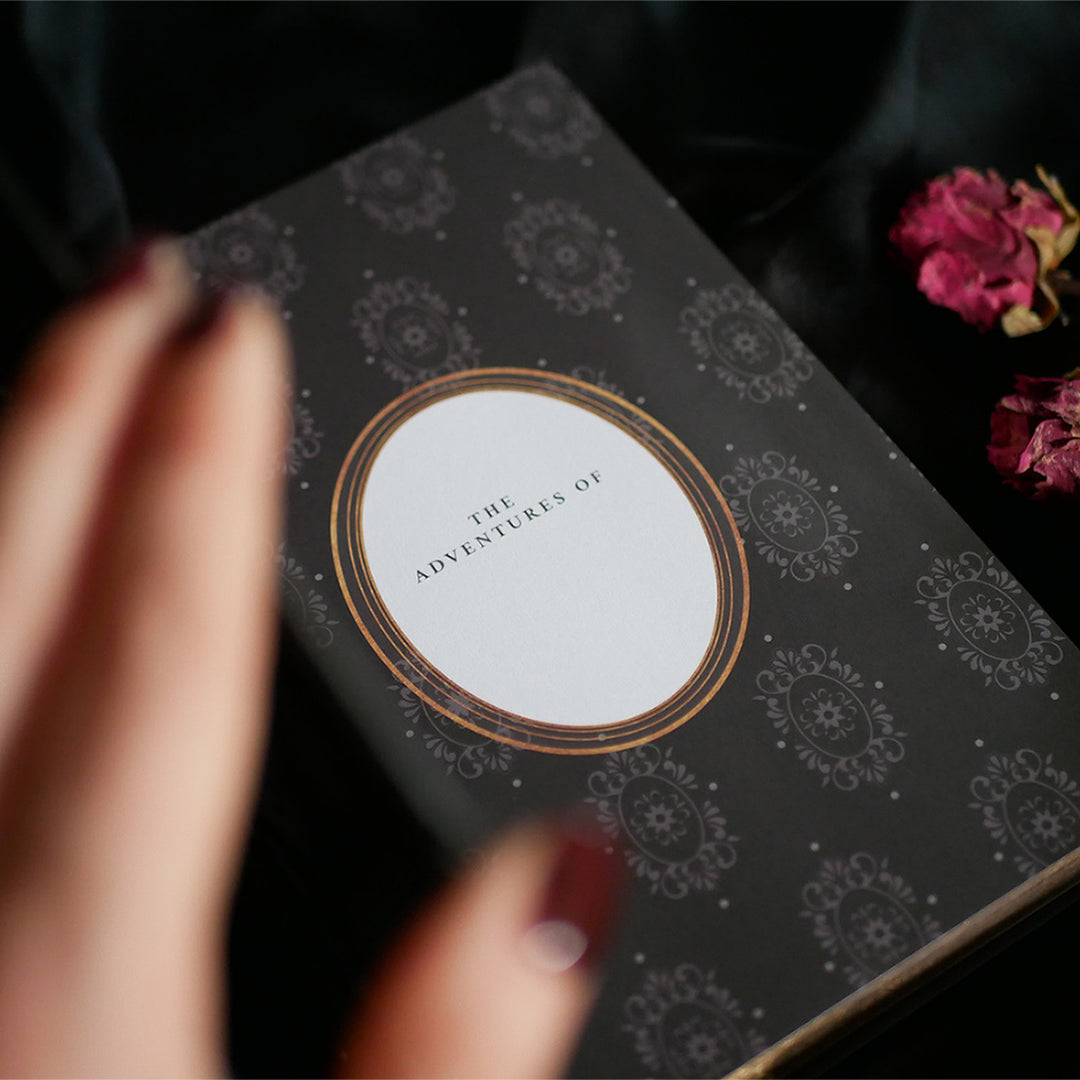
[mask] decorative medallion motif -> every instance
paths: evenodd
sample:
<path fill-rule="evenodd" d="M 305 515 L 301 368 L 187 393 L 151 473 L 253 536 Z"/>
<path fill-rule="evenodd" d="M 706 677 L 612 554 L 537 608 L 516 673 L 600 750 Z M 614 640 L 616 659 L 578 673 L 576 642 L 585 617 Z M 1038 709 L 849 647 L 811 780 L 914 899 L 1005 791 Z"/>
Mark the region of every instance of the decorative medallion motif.
<path fill-rule="evenodd" d="M 1051 753 L 1044 758 L 1034 750 L 1026 748 L 1011 756 L 995 754 L 988 757 L 984 774 L 973 779 L 969 788 L 976 801 L 968 805 L 980 814 L 982 823 L 1002 849 L 1011 850 L 1014 864 L 1022 876 L 1031 877 L 1075 848 L 1080 842 L 1080 785 L 1054 764 Z"/>
<path fill-rule="evenodd" d="M 946 640 L 951 638 L 961 659 L 972 670 L 985 676 L 985 683 L 1006 690 L 1046 682 L 1049 668 L 1062 660 L 1061 638 L 1048 616 L 1025 596 L 1017 582 L 991 557 L 967 551 L 954 558 L 934 558 L 929 573 L 917 579 L 918 603 L 926 607 L 930 622 Z"/>
<path fill-rule="evenodd" d="M 544 160 L 552 160 L 568 155 L 579 155 L 585 146 L 599 135 L 601 128 L 599 118 L 584 98 L 578 94 L 560 73 L 546 64 L 523 70 L 507 79 L 486 93 L 485 100 L 492 122 L 493 130 L 504 130 L 509 137 L 532 156 Z"/>
<path fill-rule="evenodd" d="M 607 238 L 598 225 L 575 204 L 559 199 L 551 199 L 542 203 L 526 205 L 519 216 L 504 226 L 504 240 L 526 283 L 530 278 L 540 293 L 555 305 L 557 312 L 582 316 L 592 310 L 611 308 L 619 295 L 628 291 L 631 285 L 631 271 L 618 248 Z"/>
<path fill-rule="evenodd" d="M 210 286 L 228 285 L 257 292 L 280 304 L 303 284 L 305 271 L 291 242 L 292 226 L 280 227 L 269 214 L 255 206 L 238 211 L 191 236 L 186 243 L 187 255 L 198 277 Z"/>
<path fill-rule="evenodd" d="M 698 802 L 696 778 L 682 765 L 672 761 L 670 748 L 663 753 L 652 743 L 607 755 L 603 768 L 589 775 L 588 786 L 592 796 L 585 800 L 595 807 L 601 828 L 613 839 L 623 834 L 631 843 L 625 846 L 626 861 L 637 876 L 647 881 L 650 892 L 672 899 L 715 889 L 722 872 L 734 866 L 739 838 L 728 833 L 727 821 L 707 798 Z"/>
<path fill-rule="evenodd" d="M 430 229 L 455 206 L 456 192 L 444 171 L 419 141 L 409 134 L 398 134 L 350 156 L 339 163 L 337 168 L 347 194 L 346 201 L 358 201 L 366 214 L 387 231 L 406 234 L 418 229 Z"/>
<path fill-rule="evenodd" d="M 289 429 L 282 469 L 290 476 L 295 476 L 300 472 L 304 461 L 309 460 L 317 456 L 321 449 L 323 433 L 317 430 L 313 414 L 305 401 L 309 392 L 305 390 L 288 405 Z"/>
<path fill-rule="evenodd" d="M 292 556 L 286 557 L 283 552 L 279 552 L 277 561 L 283 607 L 293 624 L 318 647 L 324 648 L 333 643 L 337 621 L 329 617 L 329 607 L 322 593 L 308 583 L 306 572 Z"/>
<path fill-rule="evenodd" d="M 651 971 L 646 976 L 641 991 L 628 998 L 624 1006 L 624 1030 L 633 1036 L 634 1047 L 650 1074 L 689 1078 L 711 1078 L 724 1076 L 767 1047 L 767 1040 L 754 1028 L 748 1025 L 739 1002 L 728 989 L 717 986 L 713 970 L 705 971 L 693 964 L 684 963 L 671 970 Z M 753 1010 L 756 1018 L 761 1010 Z"/>
<path fill-rule="evenodd" d="M 590 366 L 582 365 L 570 370 L 570 377 L 587 382 L 601 389 L 625 398 L 625 393 L 618 385 L 607 378 L 607 372 L 603 369 L 595 369 Z"/>
<path fill-rule="evenodd" d="M 688 336 L 691 348 L 703 361 L 716 363 L 715 371 L 720 381 L 737 392 L 739 398 L 763 404 L 775 397 L 793 397 L 802 383 L 811 378 L 815 366 L 808 349 L 757 293 L 741 284 L 729 284 L 718 290 L 699 290 L 693 304 L 681 311 L 679 330 Z"/>
<path fill-rule="evenodd" d="M 858 552 L 857 530 L 849 527 L 847 516 L 836 501 L 821 491 L 821 484 L 809 471 L 798 466 L 793 455 L 790 459 L 775 451 L 768 451 L 759 458 L 739 458 L 732 473 L 721 478 L 719 485 L 743 534 L 767 562 L 780 568 L 780 578 L 788 576 L 803 583 L 820 575 L 840 575 L 846 561 Z"/>
<path fill-rule="evenodd" d="M 936 920 L 922 911 L 914 891 L 901 877 L 890 870 L 886 857 L 879 860 L 866 853 L 857 853 L 848 859 L 832 858 L 824 861 L 816 879 L 803 887 L 802 896 L 805 907 L 800 915 L 811 920 L 814 935 L 825 952 L 839 961 L 851 986 L 861 986 L 884 972 L 940 934 L 942 929 Z"/>
<path fill-rule="evenodd" d="M 429 284 L 410 277 L 401 277 L 393 281 L 376 282 L 367 295 L 354 304 L 352 325 L 358 329 L 370 362 L 378 361 L 387 374 L 408 389 L 435 377 L 474 368 L 478 365 L 480 353 L 466 327 L 452 317 L 449 305 Z"/>
<path fill-rule="evenodd" d="M 486 772 L 507 772 L 514 758 L 514 750 L 506 744 L 463 726 L 429 705 L 414 689 L 414 685 L 425 686 L 423 674 L 405 660 L 396 665 L 407 678 L 389 684 L 387 688 L 399 694 L 398 705 L 407 721 L 420 733 L 425 745 L 435 758 L 444 763 L 447 775 L 454 774 L 465 780 L 474 780 Z M 460 715 L 468 716 L 467 704 L 461 702 Z"/>
<path fill-rule="evenodd" d="M 885 705 L 873 697 L 863 698 L 864 680 L 850 665 L 839 662 L 836 649 L 828 651 L 820 645 L 808 644 L 797 650 L 776 650 L 771 667 L 757 675 L 757 685 L 763 694 L 754 699 L 765 702 L 767 715 L 779 732 L 792 741 L 796 753 L 809 769 L 821 775 L 823 787 L 831 784 L 840 790 L 853 791 L 860 783 L 879 784 L 885 780 L 891 765 L 903 759 L 905 733 L 895 730 L 893 719 Z"/>

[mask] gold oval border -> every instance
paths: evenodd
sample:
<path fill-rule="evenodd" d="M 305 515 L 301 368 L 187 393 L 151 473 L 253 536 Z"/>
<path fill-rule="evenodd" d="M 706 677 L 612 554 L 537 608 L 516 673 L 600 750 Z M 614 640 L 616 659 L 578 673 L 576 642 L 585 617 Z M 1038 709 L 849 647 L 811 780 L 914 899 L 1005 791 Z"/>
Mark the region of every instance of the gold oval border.
<path fill-rule="evenodd" d="M 749 612 L 749 575 L 739 531 L 717 486 L 700 462 L 674 434 L 642 410 L 614 394 L 586 382 L 558 374 L 518 368 L 484 368 L 449 374 L 427 381 L 391 401 L 363 429 L 344 458 L 335 487 L 330 516 L 331 545 L 339 586 L 357 625 L 380 659 L 428 705 L 462 726 L 515 747 L 549 753 L 577 755 L 613 752 L 646 743 L 685 723 L 711 700 L 732 670 L 743 643 Z M 664 702 L 645 712 L 616 723 L 568 728 L 515 715 L 479 699 L 428 664 L 397 625 L 383 603 L 368 570 L 360 525 L 363 496 L 372 464 L 386 441 L 402 423 L 430 404 L 453 396 L 487 390 L 513 390 L 543 394 L 583 407 L 618 427 L 654 455 L 675 479 L 700 519 L 713 555 L 718 597 L 713 633 L 703 659 L 689 680 Z"/>

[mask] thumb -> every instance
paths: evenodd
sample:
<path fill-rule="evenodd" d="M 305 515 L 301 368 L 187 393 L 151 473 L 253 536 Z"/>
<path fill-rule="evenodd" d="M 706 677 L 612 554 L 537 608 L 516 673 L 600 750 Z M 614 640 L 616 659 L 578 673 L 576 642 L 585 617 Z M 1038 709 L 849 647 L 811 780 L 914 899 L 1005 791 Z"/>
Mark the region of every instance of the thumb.
<path fill-rule="evenodd" d="M 595 826 L 533 824 L 511 831 L 484 854 L 425 911 L 390 956 L 347 1039 L 338 1070 L 344 1075 L 390 1077 L 554 1077 L 564 1073 L 597 990 L 597 965 L 610 940 L 622 890 L 623 865 Z"/>

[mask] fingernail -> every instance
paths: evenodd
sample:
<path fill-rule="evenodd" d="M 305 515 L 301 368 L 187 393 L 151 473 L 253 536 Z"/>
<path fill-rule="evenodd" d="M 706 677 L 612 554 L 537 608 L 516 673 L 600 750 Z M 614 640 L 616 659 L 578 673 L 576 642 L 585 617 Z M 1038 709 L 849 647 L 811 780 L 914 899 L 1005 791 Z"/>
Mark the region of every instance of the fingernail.
<path fill-rule="evenodd" d="M 190 315 L 176 332 L 177 343 L 191 343 L 212 333 L 222 322 L 235 294 L 236 290 L 230 287 L 217 288 L 201 290 L 199 297 Z"/>
<path fill-rule="evenodd" d="M 148 234 L 115 253 L 106 260 L 101 270 L 90 282 L 85 290 L 88 295 L 99 296 L 118 291 L 149 280 L 152 275 L 155 250 L 168 241 L 166 234 Z"/>
<path fill-rule="evenodd" d="M 537 920 L 525 933 L 523 943 L 531 960 L 545 971 L 559 973 L 575 967 L 593 968 L 601 962 L 610 947 L 624 889 L 625 866 L 605 835 L 594 825 L 584 826 L 580 822 L 563 827 L 561 848 L 553 865 Z"/>

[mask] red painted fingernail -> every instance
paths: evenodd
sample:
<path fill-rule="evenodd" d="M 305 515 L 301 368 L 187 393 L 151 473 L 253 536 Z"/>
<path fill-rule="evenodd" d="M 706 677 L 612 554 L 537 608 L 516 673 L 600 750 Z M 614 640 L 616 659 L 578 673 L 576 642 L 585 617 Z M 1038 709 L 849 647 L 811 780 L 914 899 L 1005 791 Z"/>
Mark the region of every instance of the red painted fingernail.
<path fill-rule="evenodd" d="M 550 972 L 562 972 L 574 967 L 592 968 L 598 965 L 610 947 L 625 885 L 625 870 L 621 857 L 597 826 L 578 822 L 563 827 L 562 846 L 552 869 L 536 922 L 526 932 L 524 942 L 527 952 L 535 964 Z"/>
<path fill-rule="evenodd" d="M 90 282 L 86 291 L 88 295 L 100 296 L 117 291 L 147 280 L 151 276 L 152 253 L 156 246 L 168 238 L 163 234 L 153 234 L 141 238 L 115 253 L 106 260 L 101 270 Z"/>
<path fill-rule="evenodd" d="M 211 333 L 220 324 L 236 290 L 230 287 L 205 289 L 201 293 L 199 299 L 190 315 L 177 331 L 176 338 L 179 343 L 190 343 Z"/>

